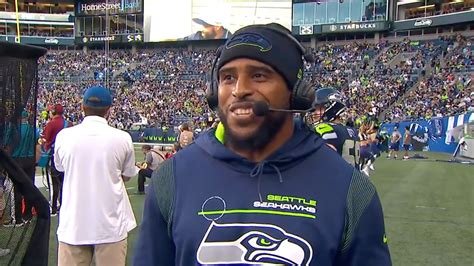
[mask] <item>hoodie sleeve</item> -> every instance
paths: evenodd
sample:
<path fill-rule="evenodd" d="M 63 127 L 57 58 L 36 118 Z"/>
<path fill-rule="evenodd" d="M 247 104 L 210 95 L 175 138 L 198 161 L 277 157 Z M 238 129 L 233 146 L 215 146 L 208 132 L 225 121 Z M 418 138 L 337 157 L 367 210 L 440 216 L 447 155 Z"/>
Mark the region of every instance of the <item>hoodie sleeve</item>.
<path fill-rule="evenodd" d="M 361 174 L 358 170 L 354 170 L 353 176 L 351 182 L 348 192 L 344 232 L 339 253 L 336 259 L 336 265 L 347 266 L 353 265 L 380 266 L 392 265 L 384 227 L 384 219 L 381 204 L 374 186 L 370 181 L 367 176 Z"/>
<path fill-rule="evenodd" d="M 143 217 L 135 250 L 133 261 L 133 265 L 138 266 L 147 266 L 152 265 L 157 266 L 164 265 L 174 265 L 175 261 L 175 249 L 170 230 L 171 226 L 172 202 L 174 191 L 174 178 L 172 172 L 172 158 L 163 163 L 161 167 L 153 173 L 152 179 L 152 183 L 148 188 L 145 201 Z"/>

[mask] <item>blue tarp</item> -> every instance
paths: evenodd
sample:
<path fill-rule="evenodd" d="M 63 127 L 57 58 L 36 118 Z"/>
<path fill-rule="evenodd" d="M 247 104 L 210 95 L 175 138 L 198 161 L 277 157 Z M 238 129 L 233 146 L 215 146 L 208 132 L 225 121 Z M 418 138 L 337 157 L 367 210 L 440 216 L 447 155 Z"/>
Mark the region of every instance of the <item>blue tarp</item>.
<path fill-rule="evenodd" d="M 449 153 L 453 153 L 457 145 L 457 143 L 451 134 L 451 130 L 456 127 L 467 123 L 474 120 L 474 113 L 470 112 L 465 114 L 447 117 L 438 118 L 434 118 L 430 120 L 425 120 L 407 121 L 396 123 L 387 123 L 382 125 L 381 129 L 385 128 L 391 135 L 395 126 L 398 126 L 400 133 L 404 136 L 407 125 L 408 126 L 412 135 L 412 144 L 414 150 L 418 150 Z"/>

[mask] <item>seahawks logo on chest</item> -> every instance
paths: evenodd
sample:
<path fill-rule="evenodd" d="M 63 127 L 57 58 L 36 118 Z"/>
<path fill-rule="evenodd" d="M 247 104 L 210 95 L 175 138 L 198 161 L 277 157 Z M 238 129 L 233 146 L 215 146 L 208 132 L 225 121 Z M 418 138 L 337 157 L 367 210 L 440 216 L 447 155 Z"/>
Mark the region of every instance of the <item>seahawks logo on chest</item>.
<path fill-rule="evenodd" d="M 313 250 L 309 243 L 304 239 L 288 232 L 277 226 L 269 224 L 236 223 L 226 224 L 219 224 L 214 221 L 212 221 L 207 231 L 200 244 L 197 254 L 197 259 L 200 264 L 222 264 L 251 263 L 295 265 L 309 265 L 313 255 Z"/>

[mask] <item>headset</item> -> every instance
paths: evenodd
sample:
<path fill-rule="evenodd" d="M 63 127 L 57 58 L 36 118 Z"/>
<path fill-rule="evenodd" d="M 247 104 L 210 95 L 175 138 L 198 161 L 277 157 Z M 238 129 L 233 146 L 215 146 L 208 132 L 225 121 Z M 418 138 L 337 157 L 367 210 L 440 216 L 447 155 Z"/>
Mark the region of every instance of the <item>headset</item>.
<path fill-rule="evenodd" d="M 302 76 L 297 81 L 293 87 L 290 102 L 290 109 L 297 110 L 307 110 L 311 108 L 314 100 L 314 96 L 315 91 L 309 82 L 305 81 L 303 77 L 303 70 L 300 69 L 301 73 L 297 74 Z M 209 106 L 212 110 L 217 110 L 218 106 L 218 97 L 217 66 L 223 50 L 224 45 L 219 47 L 216 52 L 216 57 L 213 63 L 210 74 L 208 75 L 210 79 L 207 86 L 206 95 L 206 99 Z M 251 25 L 246 27 L 269 29 L 290 39 L 300 51 L 305 62 L 309 63 L 313 63 L 314 59 L 311 53 L 306 50 L 306 49 L 295 37 L 285 30 L 271 24 L 269 25 Z"/>

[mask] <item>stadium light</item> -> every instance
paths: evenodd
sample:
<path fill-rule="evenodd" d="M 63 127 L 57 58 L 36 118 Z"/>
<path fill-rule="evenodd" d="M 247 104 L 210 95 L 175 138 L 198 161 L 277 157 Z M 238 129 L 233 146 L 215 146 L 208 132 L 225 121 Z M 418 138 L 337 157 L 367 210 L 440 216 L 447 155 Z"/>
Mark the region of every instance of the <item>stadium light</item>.
<path fill-rule="evenodd" d="M 416 9 L 420 9 L 431 8 L 435 6 L 433 3 L 432 5 L 427 5 L 414 8 Z"/>
<path fill-rule="evenodd" d="M 397 2 L 397 4 L 398 6 L 403 5 L 405 5 L 414 3 L 425 2 L 421 0 L 403 0 L 405 1 L 401 1 Z"/>

